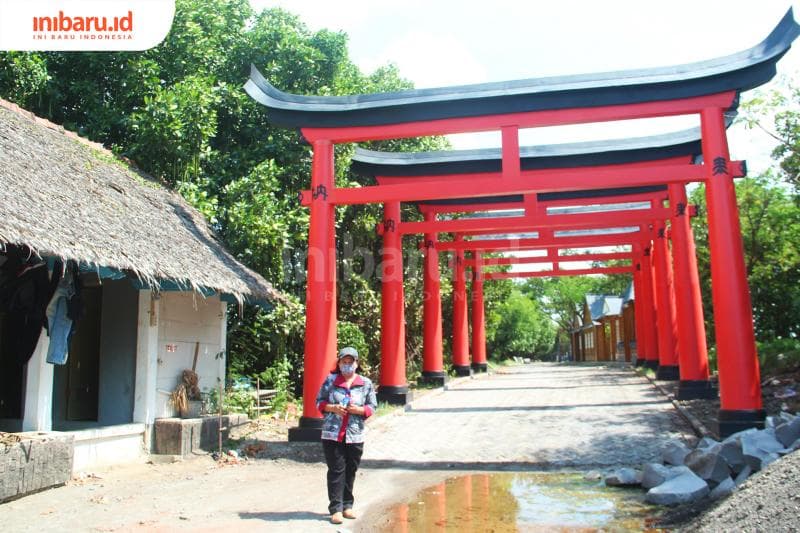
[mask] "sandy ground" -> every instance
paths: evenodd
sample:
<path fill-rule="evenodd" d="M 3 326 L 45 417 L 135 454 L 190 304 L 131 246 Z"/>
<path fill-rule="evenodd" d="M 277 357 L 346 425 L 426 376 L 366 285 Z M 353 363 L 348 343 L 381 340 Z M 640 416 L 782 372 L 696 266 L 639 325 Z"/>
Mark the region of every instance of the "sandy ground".
<path fill-rule="evenodd" d="M 637 464 L 656 459 L 665 438 L 693 439 L 691 432 L 668 401 L 648 381 L 627 368 L 612 366 L 578 366 L 540 363 L 507 368 L 493 375 L 455 380 L 446 389 L 433 390 L 413 402 L 410 409 L 398 411 L 371 421 L 362 466 L 355 485 L 356 509 L 362 517 L 339 526 L 338 530 L 370 530 L 389 519 L 382 513 L 390 504 L 411 498 L 420 489 L 466 471 L 531 470 L 570 468 L 585 470 Z M 0 505 L 1 530 L 12 532 L 43 531 L 335 531 L 326 514 L 325 468 L 319 444 L 287 444 L 273 435 L 256 433 L 254 443 L 264 442 L 266 449 L 259 459 L 220 465 L 206 455 L 166 464 L 137 464 L 101 471 L 53 489 Z"/>

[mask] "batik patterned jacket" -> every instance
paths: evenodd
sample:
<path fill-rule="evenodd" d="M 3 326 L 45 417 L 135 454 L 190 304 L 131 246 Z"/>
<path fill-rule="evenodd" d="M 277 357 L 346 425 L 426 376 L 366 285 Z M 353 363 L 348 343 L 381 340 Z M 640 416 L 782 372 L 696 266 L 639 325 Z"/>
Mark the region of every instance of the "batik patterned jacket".
<path fill-rule="evenodd" d="M 377 408 L 377 402 L 373 384 L 369 378 L 357 375 L 349 388 L 344 378 L 339 373 L 332 373 L 326 379 L 322 386 L 316 399 L 317 408 L 324 415 L 322 434 L 322 440 L 344 441 L 348 443 L 363 443 L 365 432 L 365 419 L 372 415 Z M 365 416 L 347 414 L 343 417 L 336 414 L 324 411 L 327 404 L 348 404 L 365 407 Z"/>

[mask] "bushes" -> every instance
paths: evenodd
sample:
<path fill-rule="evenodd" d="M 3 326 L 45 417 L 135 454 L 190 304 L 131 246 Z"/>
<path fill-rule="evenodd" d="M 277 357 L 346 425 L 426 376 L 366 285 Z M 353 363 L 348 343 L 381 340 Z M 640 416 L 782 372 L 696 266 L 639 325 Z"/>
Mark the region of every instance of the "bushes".
<path fill-rule="evenodd" d="M 783 338 L 762 342 L 757 342 L 759 361 L 762 375 L 778 373 L 785 371 L 790 371 L 800 367 L 800 340 Z"/>

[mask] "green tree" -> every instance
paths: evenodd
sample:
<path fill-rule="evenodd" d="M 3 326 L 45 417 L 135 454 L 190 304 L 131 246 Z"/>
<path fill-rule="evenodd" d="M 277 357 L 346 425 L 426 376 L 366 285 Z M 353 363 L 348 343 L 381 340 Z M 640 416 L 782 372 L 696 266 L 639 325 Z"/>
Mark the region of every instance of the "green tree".
<path fill-rule="evenodd" d="M 773 138 L 778 143 L 771 154 L 778 163 L 782 180 L 793 187 L 795 194 L 800 193 L 800 110 L 800 87 L 791 79 L 781 78 L 774 89 L 766 91 L 762 90 L 756 91 L 755 95 L 742 104 L 738 121 L 743 123 L 749 128 L 758 128 Z"/>
<path fill-rule="evenodd" d="M 773 174 L 768 172 L 764 175 L 740 180 L 735 184 L 745 256 L 745 262 L 753 308 L 756 337 L 763 341 L 776 338 L 796 337 L 800 332 L 796 318 L 800 312 L 800 251 L 796 248 L 800 238 L 800 208 L 786 189 Z M 698 266 L 701 282 L 707 333 L 712 340 L 714 334 L 713 313 L 707 223 L 700 217 L 692 220 L 697 246 Z M 692 202 L 701 205 L 701 212 L 705 212 L 705 189 L 701 186 L 691 193 Z"/>
<path fill-rule="evenodd" d="M 306 240 L 308 232 L 308 211 L 296 204 L 297 191 L 309 187 L 311 151 L 294 131 L 272 125 L 264 108 L 242 90 L 253 63 L 281 90 L 302 94 L 347 94 L 389 91 L 413 87 L 391 64 L 365 76 L 349 59 L 346 34 L 324 30 L 312 32 L 295 16 L 278 8 L 254 13 L 247 0 L 177 0 L 172 30 L 158 47 L 139 53 L 0 53 L 0 95 L 110 148 L 176 189 L 205 215 L 233 254 L 294 299 L 295 304 L 279 305 L 269 312 L 249 307 L 240 317 L 230 312 L 228 360 L 231 372 L 253 376 L 276 364 L 281 377 L 287 364 L 292 364 L 295 386 L 302 380 Z M 342 333 L 347 339 L 356 327 L 363 332 L 366 356 L 376 363 L 380 348 L 379 256 L 381 243 L 373 228 L 382 217 L 379 205 L 337 208 L 338 256 L 343 259 L 338 290 L 339 318 L 347 324 Z M 419 357 L 421 341 L 421 294 L 419 273 L 409 273 L 407 330 L 410 367 Z M 443 138 L 431 137 L 370 143 L 370 148 L 409 151 L 445 148 Z M 369 185 L 369 181 L 348 171 L 353 146 L 343 145 L 336 149 L 336 183 L 340 186 Z M 416 252 L 415 238 L 405 240 L 405 256 L 411 259 Z M 404 219 L 419 219 L 419 214 L 405 206 Z M 349 268 L 347 261 L 369 264 L 371 268 Z M 348 247 L 362 252 L 359 257 L 347 258 Z"/>
<path fill-rule="evenodd" d="M 513 357 L 535 357 L 550 352 L 555 338 L 554 328 L 551 320 L 539 308 L 537 303 L 517 290 L 513 290 L 508 299 L 504 301 L 499 310 L 499 323 L 490 346 L 490 355 L 496 359 L 503 359 Z"/>

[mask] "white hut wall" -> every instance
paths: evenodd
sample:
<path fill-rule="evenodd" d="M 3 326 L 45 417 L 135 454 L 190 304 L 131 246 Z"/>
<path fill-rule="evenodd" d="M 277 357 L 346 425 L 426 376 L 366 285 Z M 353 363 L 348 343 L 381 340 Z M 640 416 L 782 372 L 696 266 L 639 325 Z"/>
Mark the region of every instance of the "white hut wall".
<path fill-rule="evenodd" d="M 198 385 L 202 392 L 209 392 L 215 390 L 224 378 L 226 321 L 225 306 L 217 296 L 205 297 L 193 292 L 166 292 L 161 295 L 158 340 L 158 367 L 156 409 L 156 418 L 175 416 L 176 412 L 169 400 L 169 394 L 177 385 L 184 369 L 192 369 L 196 345 L 199 343 L 196 371 L 199 380 Z"/>

